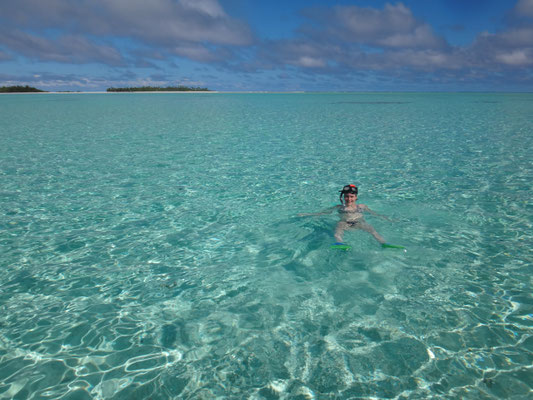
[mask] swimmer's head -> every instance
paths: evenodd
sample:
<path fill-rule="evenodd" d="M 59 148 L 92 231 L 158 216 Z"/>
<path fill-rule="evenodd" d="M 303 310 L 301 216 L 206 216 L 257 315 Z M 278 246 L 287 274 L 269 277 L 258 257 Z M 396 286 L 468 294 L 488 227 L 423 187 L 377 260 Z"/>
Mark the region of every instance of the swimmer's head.
<path fill-rule="evenodd" d="M 345 193 L 349 193 L 358 194 L 358 189 L 355 185 L 351 184 L 347 185 L 346 184 L 340 192 L 343 194 Z"/>
<path fill-rule="evenodd" d="M 340 195 L 339 200 L 340 198 L 341 203 L 343 203 L 343 196 L 345 196 L 348 194 L 355 194 L 357 197 L 358 192 L 358 188 L 354 185 L 352 184 L 348 184 L 350 185 L 345 185 L 341 191 L 340 190 Z"/>

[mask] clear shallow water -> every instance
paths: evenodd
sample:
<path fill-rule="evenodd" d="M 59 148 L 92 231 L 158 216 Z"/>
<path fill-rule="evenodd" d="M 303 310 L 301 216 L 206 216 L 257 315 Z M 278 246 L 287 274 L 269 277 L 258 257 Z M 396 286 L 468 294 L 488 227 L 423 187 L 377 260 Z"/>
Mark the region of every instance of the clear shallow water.
<path fill-rule="evenodd" d="M 532 94 L 382 94 L 204 94 L 22 95 L 0 96 L 0 369 L 0 398 L 29 399 L 161 399 L 264 398 L 268 399 L 447 398 L 531 398 L 533 385 L 532 210 L 533 156 Z M 338 190 L 346 183 L 359 184 L 359 201 L 395 221 L 366 218 L 390 243 L 403 244 L 409 251 L 382 250 L 366 232 L 347 232 L 344 239 L 354 247 L 347 253 L 329 249 L 337 216 L 298 218 L 297 213 L 318 211 L 338 202 Z"/>

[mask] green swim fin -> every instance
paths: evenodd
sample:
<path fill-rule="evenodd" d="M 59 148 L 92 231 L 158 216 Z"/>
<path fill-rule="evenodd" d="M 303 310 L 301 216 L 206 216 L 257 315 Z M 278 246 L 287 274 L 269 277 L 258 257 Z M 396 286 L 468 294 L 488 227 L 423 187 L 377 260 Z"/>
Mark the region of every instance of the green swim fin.
<path fill-rule="evenodd" d="M 405 249 L 405 247 L 403 246 L 390 244 L 384 243 L 382 243 L 382 248 L 400 249 Z"/>
<path fill-rule="evenodd" d="M 337 242 L 330 246 L 330 248 L 335 249 L 342 250 L 346 251 L 351 249 L 351 246 L 341 242 Z"/>

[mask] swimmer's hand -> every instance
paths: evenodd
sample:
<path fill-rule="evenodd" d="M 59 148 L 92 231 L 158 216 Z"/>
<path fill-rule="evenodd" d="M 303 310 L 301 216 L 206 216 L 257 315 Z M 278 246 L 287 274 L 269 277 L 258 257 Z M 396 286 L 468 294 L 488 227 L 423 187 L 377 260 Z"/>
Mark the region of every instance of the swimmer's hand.
<path fill-rule="evenodd" d="M 331 207 L 320 212 L 314 213 L 300 213 L 296 215 L 300 217 L 309 216 L 319 216 L 331 214 L 333 210 L 334 210 L 340 207 L 338 205 L 334 205 L 336 206 Z"/>

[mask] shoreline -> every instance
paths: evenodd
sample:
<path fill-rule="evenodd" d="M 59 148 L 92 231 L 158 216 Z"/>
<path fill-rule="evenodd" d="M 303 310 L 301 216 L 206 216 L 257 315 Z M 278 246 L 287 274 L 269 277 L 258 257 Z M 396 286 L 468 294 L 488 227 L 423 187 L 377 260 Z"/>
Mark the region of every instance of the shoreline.
<path fill-rule="evenodd" d="M 510 92 L 470 91 L 439 91 L 435 92 L 427 91 L 355 91 L 221 91 L 213 90 L 211 91 L 143 91 L 121 92 L 93 91 L 56 91 L 34 92 L 2 92 L 0 95 L 43 95 L 58 94 L 62 95 L 81 94 L 107 94 L 112 95 L 143 94 L 143 93 L 150 94 L 379 94 L 383 95 L 390 94 L 474 94 L 532 94 L 533 92 L 525 91 L 516 92 L 508 91 Z"/>
<path fill-rule="evenodd" d="M 129 94 L 148 93 L 153 94 L 166 93 L 170 93 L 174 94 L 178 93 L 182 94 L 195 93 L 220 93 L 217 91 L 142 91 L 120 92 L 96 91 L 46 91 L 44 92 L 20 92 L 0 93 L 0 95 L 5 94 L 5 95 L 32 94 L 44 95 L 49 94 Z"/>
<path fill-rule="evenodd" d="M 358 92 L 317 92 L 295 91 L 224 91 L 213 90 L 209 91 L 129 91 L 119 92 L 97 91 L 55 91 L 33 92 L 20 92 L 0 93 L 0 95 L 5 94 L 9 95 L 14 94 L 36 94 L 40 95 L 53 94 L 140 94 L 144 93 L 151 94 L 211 94 L 215 93 L 226 94 L 291 94 L 318 93 L 360 93 Z M 373 93 L 372 91 L 367 93 Z"/>

